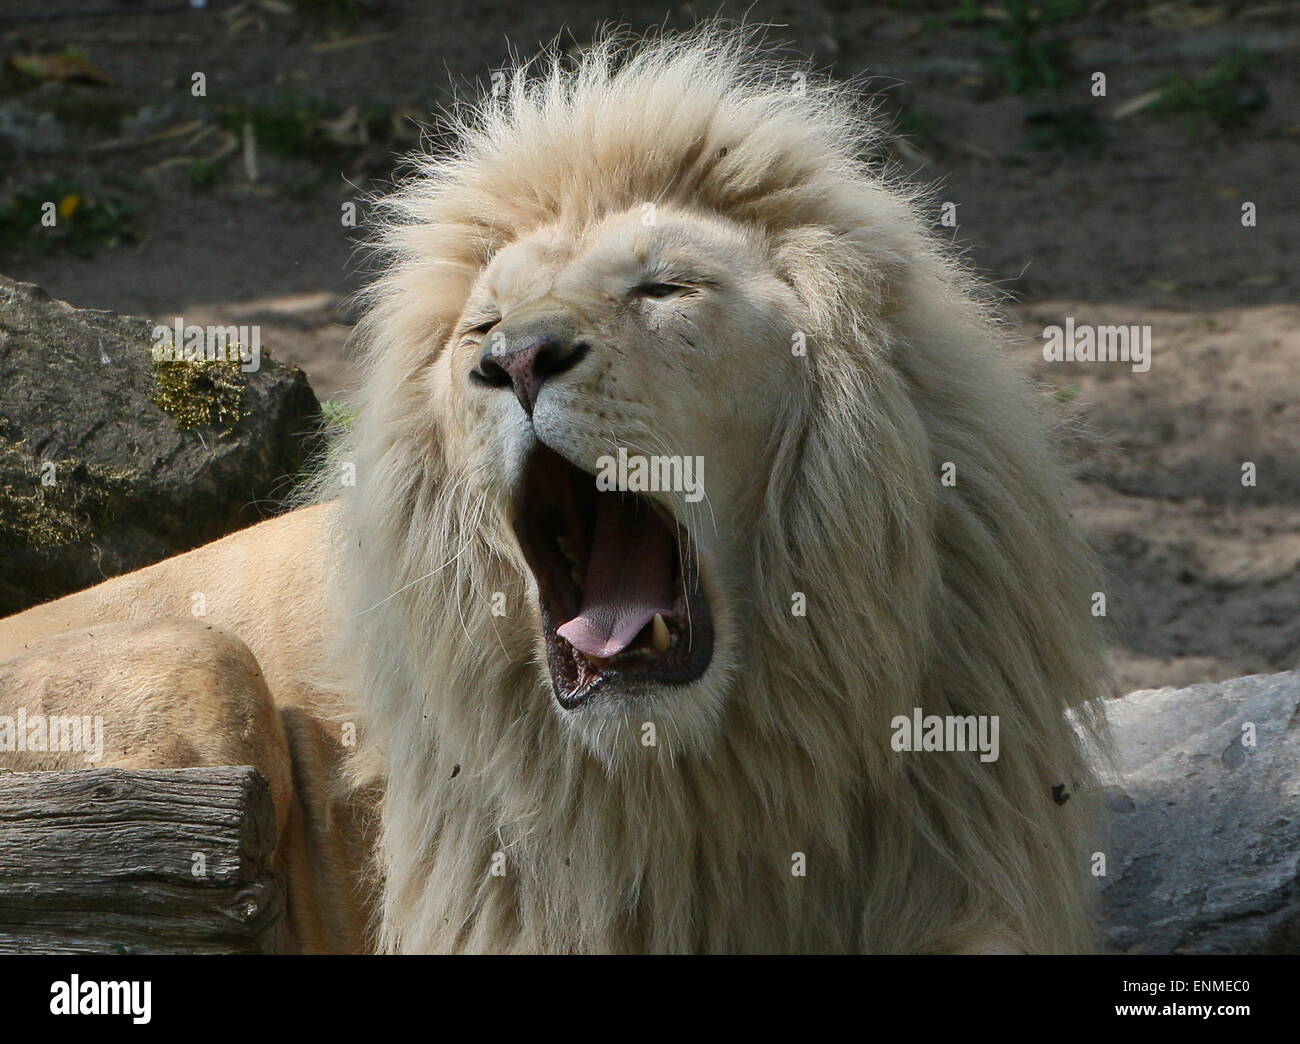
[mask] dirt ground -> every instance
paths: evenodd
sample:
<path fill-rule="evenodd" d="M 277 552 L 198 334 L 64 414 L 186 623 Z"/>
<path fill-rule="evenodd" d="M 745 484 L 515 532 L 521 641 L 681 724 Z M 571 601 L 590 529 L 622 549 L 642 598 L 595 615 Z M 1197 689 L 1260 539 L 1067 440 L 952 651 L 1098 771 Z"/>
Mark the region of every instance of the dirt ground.
<path fill-rule="evenodd" d="M 999 3 L 829 0 L 635 8 L 589 2 L 252 0 L 156 14 L 157 5 L 96 0 L 8 0 L 0 27 L 0 270 L 78 304 L 202 324 L 261 323 L 263 348 L 304 367 L 322 399 L 342 394 L 349 382 L 347 295 L 365 279 L 340 209 L 392 175 L 396 155 L 417 144 L 416 124 L 508 60 L 552 38 L 585 42 L 602 22 L 682 27 L 715 12 L 775 26 L 769 35 L 877 98 L 882 119 L 901 135 L 877 159 L 937 188 L 935 222 L 1006 297 L 1009 317 L 1021 326 L 1024 363 L 1074 418 L 1075 510 L 1107 570 L 1118 674 L 1123 690 L 1300 667 L 1300 412 L 1296 392 L 1300 353 L 1300 207 L 1300 3 L 1005 0 Z M 1076 324 L 1150 326 L 1152 367 L 1043 361 L 1042 330 L 1072 317 Z M 32 232 L 21 208 L 49 194 L 75 203 L 65 239 Z M 956 203 L 956 228 L 940 225 L 941 202 Z M 194 73 L 204 73 L 206 96 L 193 96 Z M 1243 224 L 1243 205 L 1254 204 L 1254 224 Z"/>

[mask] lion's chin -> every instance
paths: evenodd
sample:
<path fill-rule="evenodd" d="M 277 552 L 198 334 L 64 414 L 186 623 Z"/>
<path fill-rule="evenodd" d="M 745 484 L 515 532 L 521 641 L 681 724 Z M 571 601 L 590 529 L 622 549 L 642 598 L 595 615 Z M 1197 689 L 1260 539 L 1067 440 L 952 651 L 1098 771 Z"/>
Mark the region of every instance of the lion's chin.
<path fill-rule="evenodd" d="M 666 516 L 652 500 L 636 493 L 598 490 L 595 478 L 540 442 L 529 456 L 515 509 L 514 528 L 521 550 L 536 580 L 547 660 L 556 700 L 568 712 L 590 704 L 641 700 L 697 680 L 708 670 L 713 652 L 713 617 L 701 580 L 699 563 L 680 524 Z"/>

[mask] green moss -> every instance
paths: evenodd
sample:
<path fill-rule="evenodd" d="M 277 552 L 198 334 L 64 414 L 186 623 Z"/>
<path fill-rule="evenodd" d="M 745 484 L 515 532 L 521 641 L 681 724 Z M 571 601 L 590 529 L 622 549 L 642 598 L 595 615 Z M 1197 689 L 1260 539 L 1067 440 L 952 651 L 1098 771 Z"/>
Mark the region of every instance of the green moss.
<path fill-rule="evenodd" d="M 156 388 L 149 398 L 152 403 L 170 414 L 177 431 L 187 431 L 207 426 L 218 428 L 220 436 L 228 435 L 236 424 L 250 412 L 245 404 L 246 378 L 238 363 L 214 360 L 166 360 L 152 363 Z"/>
<path fill-rule="evenodd" d="M 50 462 L 38 459 L 28 452 L 22 443 L 8 438 L 8 424 L 0 417 L 0 545 L 50 548 L 91 540 L 96 536 L 97 525 L 113 513 L 113 506 L 118 497 L 128 491 L 135 478 L 133 473 L 93 472 L 85 462 L 74 457 L 53 461 L 55 482 L 50 485 L 41 484 Z"/>
<path fill-rule="evenodd" d="M 7 477 L 0 481 L 0 542 L 15 546 L 55 547 L 90 539 L 93 533 L 86 521 L 75 513 L 58 484 L 48 487 L 41 486 L 40 462 L 16 450 L 12 444 L 0 443 L 0 463 Z M 16 472 L 31 481 L 8 481 Z M 65 466 L 70 462 L 58 462 Z"/>

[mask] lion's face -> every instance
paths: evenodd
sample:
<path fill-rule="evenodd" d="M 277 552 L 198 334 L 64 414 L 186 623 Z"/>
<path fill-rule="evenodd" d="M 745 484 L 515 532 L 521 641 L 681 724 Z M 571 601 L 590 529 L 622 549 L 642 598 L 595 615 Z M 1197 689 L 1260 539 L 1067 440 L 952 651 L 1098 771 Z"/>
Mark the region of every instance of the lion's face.
<path fill-rule="evenodd" d="M 636 208 L 578 233 L 558 227 L 544 228 L 502 249 L 478 276 L 436 376 L 451 426 L 451 451 L 515 535 L 539 610 L 527 618 L 543 648 L 558 706 L 570 719 L 599 719 L 647 702 L 706 721 L 716 720 L 730 677 L 743 666 L 745 605 L 751 573 L 746 537 L 766 486 L 766 463 L 775 427 L 801 395 L 792 344 L 796 298 L 776 273 L 763 238 L 732 223 L 662 208 Z"/>

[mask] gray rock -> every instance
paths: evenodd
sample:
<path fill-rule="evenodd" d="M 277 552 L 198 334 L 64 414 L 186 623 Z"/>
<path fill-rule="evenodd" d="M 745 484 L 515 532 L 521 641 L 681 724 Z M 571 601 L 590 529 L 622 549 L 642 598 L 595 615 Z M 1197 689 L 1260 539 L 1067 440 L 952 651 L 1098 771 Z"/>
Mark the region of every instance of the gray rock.
<path fill-rule="evenodd" d="M 313 434 L 320 429 L 319 405 L 302 371 L 272 362 L 263 351 L 258 369 L 245 373 L 236 362 L 208 371 L 202 363 L 156 363 L 152 321 L 79 308 L 54 300 L 37 287 L 0 277 L 0 617 L 197 546 L 277 513 L 305 463 Z"/>
<path fill-rule="evenodd" d="M 65 147 L 66 137 L 64 129 L 52 113 L 37 113 L 12 105 L 0 106 L 0 155 L 28 151 L 40 153 L 57 151 Z"/>
<path fill-rule="evenodd" d="M 1180 689 L 1140 690 L 1110 704 L 1107 712 L 1116 743 L 1118 779 L 1106 790 L 1112 828 L 1103 891 L 1112 945 L 1121 951 L 1141 953 L 1300 953 L 1300 883 L 1296 880 L 1300 855 L 1300 672 L 1252 676 Z"/>

